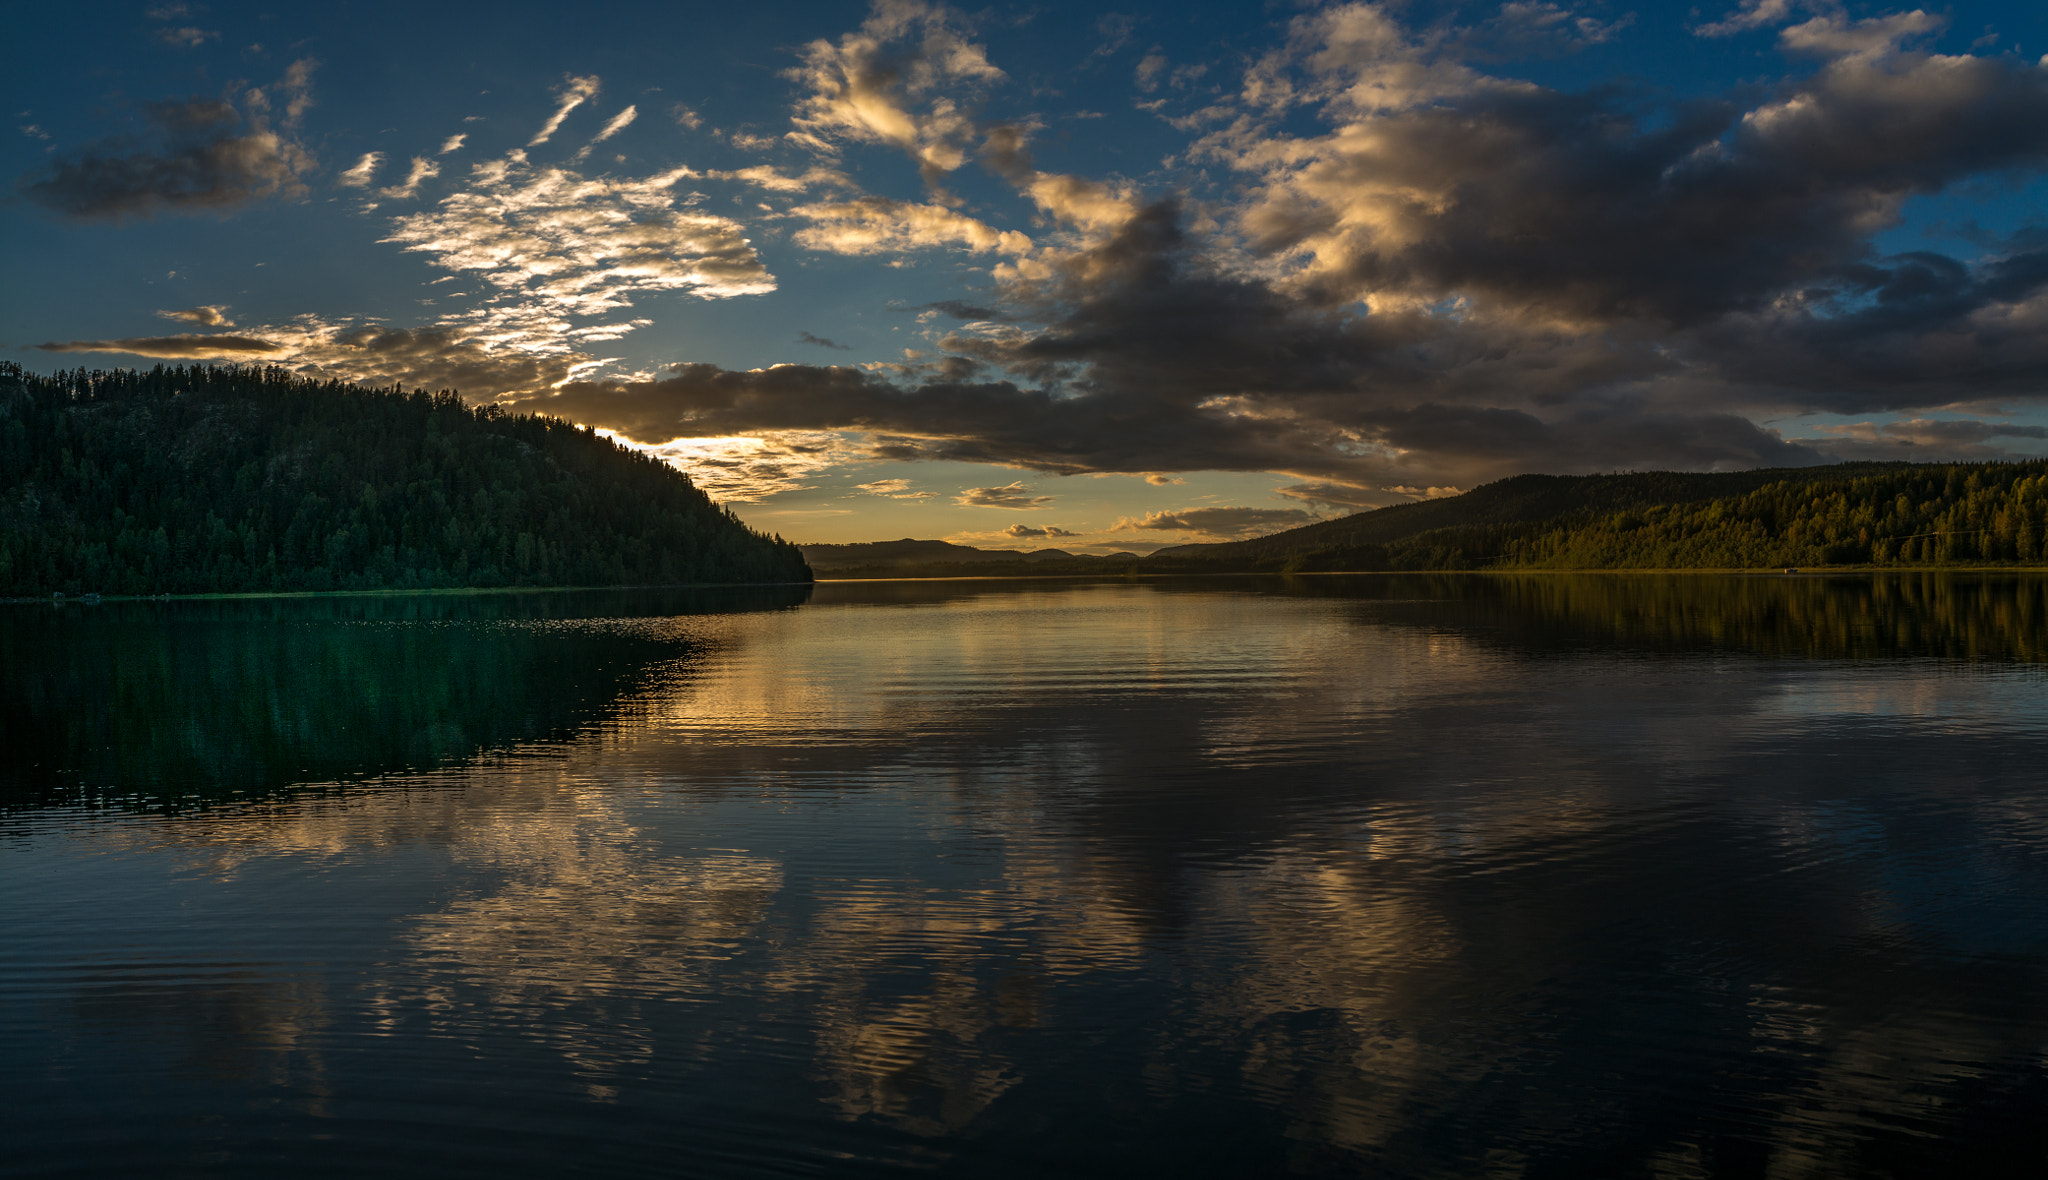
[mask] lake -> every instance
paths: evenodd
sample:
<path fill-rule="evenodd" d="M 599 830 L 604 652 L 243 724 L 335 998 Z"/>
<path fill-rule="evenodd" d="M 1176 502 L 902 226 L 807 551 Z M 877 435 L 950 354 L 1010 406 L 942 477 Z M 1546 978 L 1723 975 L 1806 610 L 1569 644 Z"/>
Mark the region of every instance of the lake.
<path fill-rule="evenodd" d="M 2040 1175 L 2048 1148 L 2048 578 L 1963 574 L 1851 576 L 1435 576 L 825 583 L 814 588 L 0 606 L 0 1175 L 36 1176 L 1451 1176 Z"/>

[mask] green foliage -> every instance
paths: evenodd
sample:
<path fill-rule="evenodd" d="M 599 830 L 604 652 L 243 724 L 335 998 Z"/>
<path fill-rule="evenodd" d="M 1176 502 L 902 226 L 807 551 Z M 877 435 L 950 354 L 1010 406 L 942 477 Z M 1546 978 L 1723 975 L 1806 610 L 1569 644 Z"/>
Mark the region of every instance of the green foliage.
<path fill-rule="evenodd" d="M 297 378 L 283 370 L 204 366 L 30 376 L 16 365 L 0 365 L 0 595 L 131 594 L 809 581 L 811 573 L 794 545 L 753 533 L 667 465 L 559 420 L 465 406 L 453 392 L 381 390 Z"/>

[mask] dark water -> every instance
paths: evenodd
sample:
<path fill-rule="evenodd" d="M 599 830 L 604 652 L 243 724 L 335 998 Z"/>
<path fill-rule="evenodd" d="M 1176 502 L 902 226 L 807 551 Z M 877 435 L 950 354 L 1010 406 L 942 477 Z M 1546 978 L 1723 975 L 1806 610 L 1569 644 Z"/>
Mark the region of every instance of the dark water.
<path fill-rule="evenodd" d="M 754 595 L 535 595 L 0 608 L 0 1175 L 857 1176 L 1644 1176 L 2041 1175 L 2048 1145 L 2048 580 L 1965 578 L 1552 577 L 848 584 Z"/>

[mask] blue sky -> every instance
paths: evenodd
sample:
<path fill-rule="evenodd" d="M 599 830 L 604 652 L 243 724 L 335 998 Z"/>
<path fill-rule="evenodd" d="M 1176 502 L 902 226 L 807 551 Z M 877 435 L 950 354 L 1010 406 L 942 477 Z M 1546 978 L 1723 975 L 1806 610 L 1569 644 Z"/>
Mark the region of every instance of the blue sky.
<path fill-rule="evenodd" d="M 1751 467 L 1870 458 L 2004 458 L 2048 451 L 2048 225 L 2040 218 L 2048 153 L 2048 17 L 2037 5 L 1959 4 L 1940 10 L 1763 0 L 1694 9 L 1524 3 L 951 8 L 927 4 L 489 6 L 154 4 L 45 6 L 13 19 L 23 53 L 10 77 L 3 346 L 31 369 L 233 360 L 438 390 L 579 420 L 666 455 L 753 524 L 805 542 L 938 536 L 973 544 L 1111 551 L 1248 535 L 1528 471 Z"/>

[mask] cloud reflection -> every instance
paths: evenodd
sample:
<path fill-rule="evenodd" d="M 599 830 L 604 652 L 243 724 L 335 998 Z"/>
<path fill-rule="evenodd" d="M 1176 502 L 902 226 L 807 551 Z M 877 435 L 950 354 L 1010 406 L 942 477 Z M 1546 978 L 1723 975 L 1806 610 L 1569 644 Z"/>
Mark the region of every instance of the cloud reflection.
<path fill-rule="evenodd" d="M 409 915 L 364 994 L 391 1034 L 455 1036 L 492 1054 L 538 1044 L 589 1097 L 612 1100 L 638 1085 L 779 1084 L 837 1119 L 961 1152 L 1034 1116 L 1047 1092 L 1077 1094 L 1076 1142 L 1185 1107 L 1235 1111 L 1252 1167 L 1384 1165 L 1464 1172 L 1557 1150 L 1709 1172 L 1733 1134 L 1786 1172 L 1857 1172 L 1887 1123 L 1917 1117 L 1947 1135 L 1946 1109 L 2048 1048 L 2048 1025 L 1999 1008 L 2044 974 L 2025 954 L 1988 990 L 1979 963 L 2007 952 L 2038 871 L 2016 853 L 2048 828 L 2029 794 L 2043 727 L 1998 699 L 2028 668 L 1792 659 L 1768 646 L 1837 614 L 1919 623 L 1934 641 L 2035 609 L 2041 588 L 1887 583 L 1889 598 L 1792 580 L 1726 582 L 1719 615 L 1701 578 L 1676 591 L 1654 579 L 1381 579 L 1338 585 L 830 585 L 803 612 L 673 620 L 708 657 L 643 690 L 610 726 L 546 755 L 498 755 L 411 788 L 205 816 L 176 827 L 176 846 L 214 875 L 234 871 L 208 851 L 240 846 L 372 872 L 380 850 L 412 840 L 447 848 L 447 883 Z M 1855 694 L 1909 679 L 1913 711 L 1979 720 L 1932 737 L 1798 706 L 1798 688 L 1819 678 Z M 1958 907 L 2007 906 L 2000 920 L 1958 921 Z"/>

